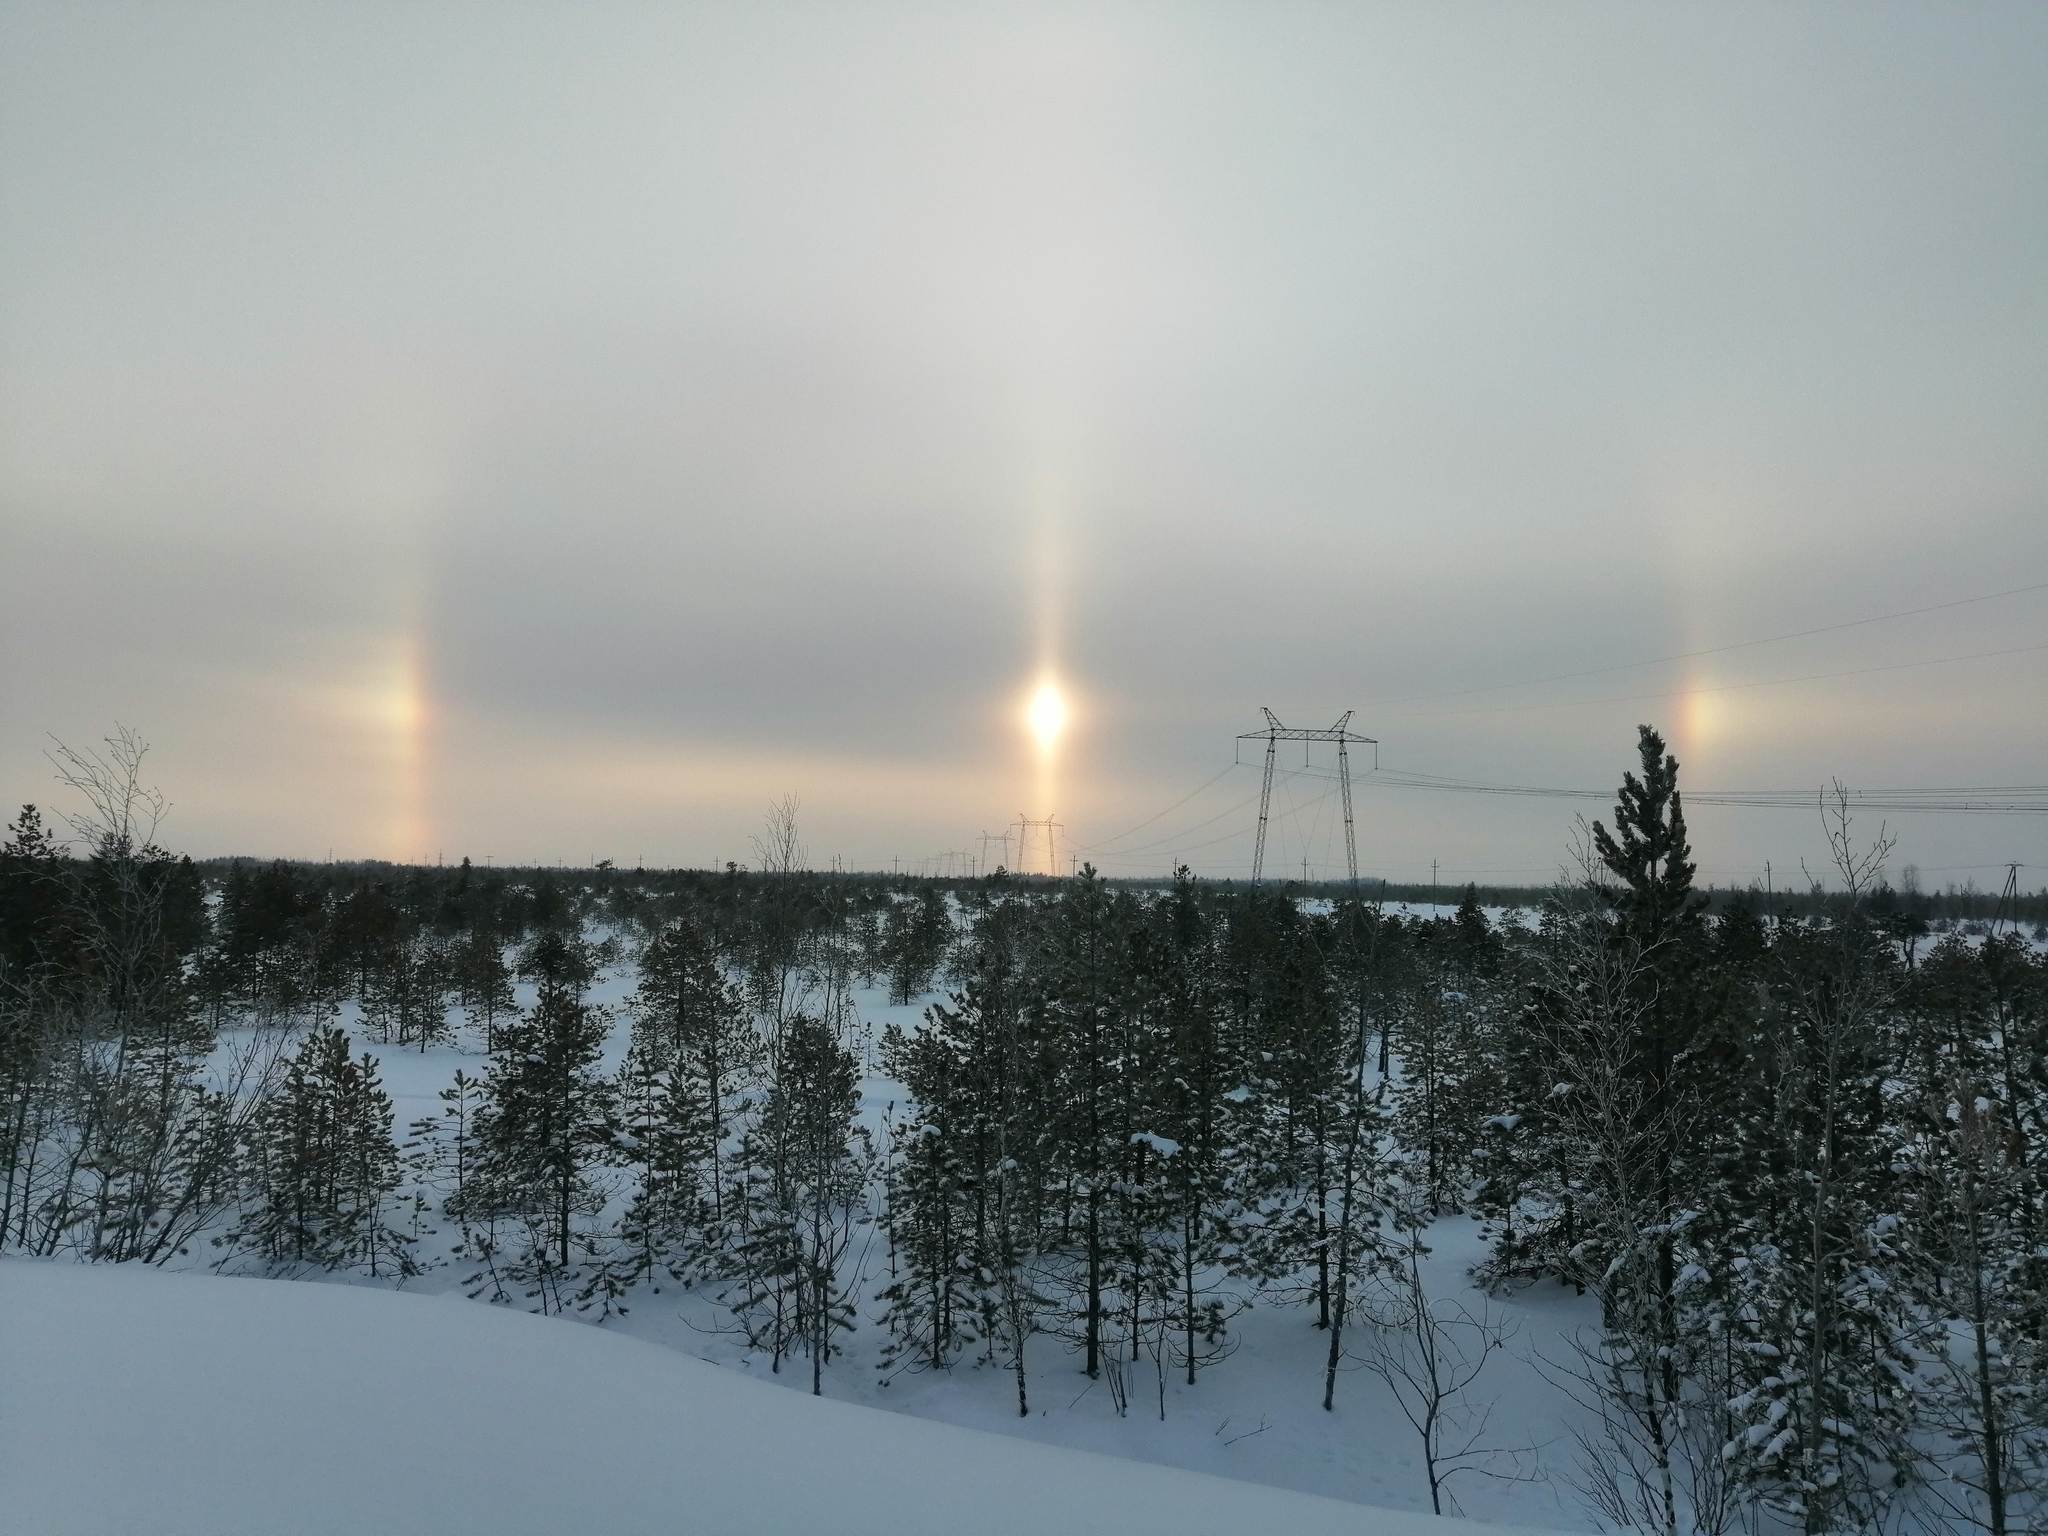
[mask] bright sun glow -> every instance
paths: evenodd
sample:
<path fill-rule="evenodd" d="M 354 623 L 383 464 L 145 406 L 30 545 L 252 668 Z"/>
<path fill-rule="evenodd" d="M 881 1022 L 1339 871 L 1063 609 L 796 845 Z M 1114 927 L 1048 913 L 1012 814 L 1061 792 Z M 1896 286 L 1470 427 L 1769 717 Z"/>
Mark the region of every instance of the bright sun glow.
<path fill-rule="evenodd" d="M 1027 709 L 1027 719 L 1042 748 L 1050 748 L 1060 733 L 1067 719 L 1067 708 L 1059 691 L 1053 683 L 1045 682 L 1035 693 Z"/>

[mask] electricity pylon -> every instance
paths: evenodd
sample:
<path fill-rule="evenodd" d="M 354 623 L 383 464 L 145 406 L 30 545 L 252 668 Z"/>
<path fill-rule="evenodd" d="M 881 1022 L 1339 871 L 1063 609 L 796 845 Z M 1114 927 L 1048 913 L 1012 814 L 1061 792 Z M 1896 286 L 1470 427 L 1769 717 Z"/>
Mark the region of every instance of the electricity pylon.
<path fill-rule="evenodd" d="M 1007 829 L 999 834 L 991 834 L 984 831 L 980 835 L 980 873 L 987 874 L 991 869 L 988 860 L 989 847 L 991 843 L 1000 843 L 1003 849 L 1002 868 L 1011 869 L 1011 836 Z"/>
<path fill-rule="evenodd" d="M 2016 933 L 2020 931 L 2018 912 L 2019 894 L 2017 884 L 2018 872 L 2022 865 L 2016 862 L 2008 865 L 2008 873 L 1997 903 L 1989 931 L 1991 936 L 1996 937 L 1999 933 L 2002 922 L 2010 915 Z"/>
<path fill-rule="evenodd" d="M 1374 745 L 1376 758 L 1377 741 L 1347 730 L 1354 711 L 1347 710 L 1332 727 L 1321 729 L 1286 728 L 1269 709 L 1262 707 L 1268 729 L 1242 734 L 1238 740 L 1265 740 L 1266 748 L 1259 814 L 1251 879 L 1255 885 L 1261 881 L 1277 747 L 1280 740 L 1329 741 L 1336 743 L 1346 843 L 1347 869 L 1350 882 L 1354 887 L 1358 879 L 1353 811 L 1347 747 L 1352 742 Z M 1309 749 L 1305 746 L 1305 767 Z"/>
<path fill-rule="evenodd" d="M 1065 829 L 1049 815 L 1042 819 L 1029 818 L 1020 813 L 1019 820 L 1013 824 L 1017 829 L 1017 852 L 1019 873 L 1024 873 L 1029 854 L 1032 829 L 1038 829 L 1045 839 L 1046 853 L 1045 873 L 1057 877 L 1057 833 Z"/>

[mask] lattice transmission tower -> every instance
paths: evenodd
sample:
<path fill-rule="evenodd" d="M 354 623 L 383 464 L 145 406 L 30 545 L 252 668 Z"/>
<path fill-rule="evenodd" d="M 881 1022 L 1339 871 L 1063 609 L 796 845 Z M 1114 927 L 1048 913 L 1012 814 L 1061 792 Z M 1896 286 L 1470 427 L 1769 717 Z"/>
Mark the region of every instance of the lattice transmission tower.
<path fill-rule="evenodd" d="M 1045 851 L 1045 874 L 1057 876 L 1057 834 L 1065 829 L 1049 815 L 1042 819 L 1029 818 L 1020 813 L 1019 820 L 1011 825 L 1016 828 L 1017 868 L 1019 873 L 1031 872 L 1028 868 L 1035 841 L 1042 838 Z"/>
<path fill-rule="evenodd" d="M 998 867 L 1013 871 L 1011 852 L 1011 833 L 1007 829 L 1001 833 L 992 834 L 985 831 L 980 834 L 980 850 L 978 872 L 984 876 Z M 990 844 L 999 844 L 1003 850 L 1000 865 L 992 865 L 989 860 Z"/>
<path fill-rule="evenodd" d="M 1267 743 L 1251 879 L 1255 884 L 1261 881 L 1278 742 L 1283 740 L 1308 742 L 1327 741 L 1336 743 L 1349 880 L 1354 886 L 1358 878 L 1353 809 L 1348 763 L 1348 745 L 1353 742 L 1374 746 L 1374 764 L 1377 768 L 1377 740 L 1349 731 L 1348 724 L 1354 712 L 1347 710 L 1332 727 L 1320 729 L 1287 728 L 1269 708 L 1261 707 L 1268 724 L 1265 730 L 1241 734 L 1239 740 L 1263 740 Z M 1305 767 L 1312 748 L 1305 745 Z"/>
<path fill-rule="evenodd" d="M 1999 934 L 2003 922 L 2010 918 L 2015 933 L 2020 932 L 2018 876 L 2023 864 L 2015 862 L 2008 864 L 2008 872 L 1999 896 L 1989 930 L 1993 938 Z"/>

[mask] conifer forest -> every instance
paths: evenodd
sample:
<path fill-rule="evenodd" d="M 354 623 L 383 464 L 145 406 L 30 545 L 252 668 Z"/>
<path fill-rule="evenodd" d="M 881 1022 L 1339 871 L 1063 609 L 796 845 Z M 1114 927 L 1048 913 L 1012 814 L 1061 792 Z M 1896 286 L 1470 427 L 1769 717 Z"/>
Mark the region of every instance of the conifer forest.
<path fill-rule="evenodd" d="M 689 1299 L 768 1370 L 816 1393 L 853 1368 L 883 1383 L 987 1375 L 1020 1417 L 1090 1389 L 1121 1417 L 1165 1416 L 1169 1391 L 1227 1379 L 1249 1315 L 1277 1312 L 1316 1339 L 1297 1391 L 1326 1409 L 1370 1389 L 1400 1408 L 1429 1507 L 1449 1512 L 1478 1480 L 1544 1481 L 1581 1526 L 1675 1532 L 2041 1531 L 2048 1513 L 2048 974 L 2036 897 L 1986 923 L 1889 884 L 1883 834 L 1826 805 L 1835 868 L 1793 897 L 1699 889 L 1676 762 L 1647 726 L 1611 813 L 1581 828 L 1574 877 L 1520 906 L 1464 899 L 1417 911 L 1353 888 L 1018 877 L 947 881 L 805 871 L 791 822 L 760 845 L 760 867 L 706 872 L 194 862 L 162 849 L 138 750 L 68 760 L 79 810 L 61 825 L 23 807 L 0 857 L 0 1248 L 16 1256 L 406 1285 L 431 1277 L 483 1303 L 602 1321 Z M 1547 1290 L 1584 1299 L 1586 1324 L 1536 1360 L 1570 1427 L 1541 1447 L 1488 1433 L 1493 1354 L 1519 1346 L 1501 1303 Z M 434 1112 L 404 1120 L 383 1078 L 403 1052 L 451 1063 Z M 1447 1220 L 1477 1224 L 1478 1257 L 1448 1296 L 1424 1286 L 1423 1266 Z"/>

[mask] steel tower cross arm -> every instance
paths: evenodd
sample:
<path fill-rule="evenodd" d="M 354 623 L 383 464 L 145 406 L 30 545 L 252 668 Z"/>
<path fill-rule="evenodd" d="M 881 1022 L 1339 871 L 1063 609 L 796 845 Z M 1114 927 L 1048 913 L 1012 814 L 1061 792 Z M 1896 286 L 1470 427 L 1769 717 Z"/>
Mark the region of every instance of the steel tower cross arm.
<path fill-rule="evenodd" d="M 1279 740 L 1322 741 L 1378 745 L 1377 740 L 1348 729 L 1353 712 L 1347 711 L 1333 726 L 1326 728 L 1287 728 L 1267 708 L 1264 712 L 1269 723 L 1266 729 L 1240 734 L 1239 740 L 1275 741 Z"/>

